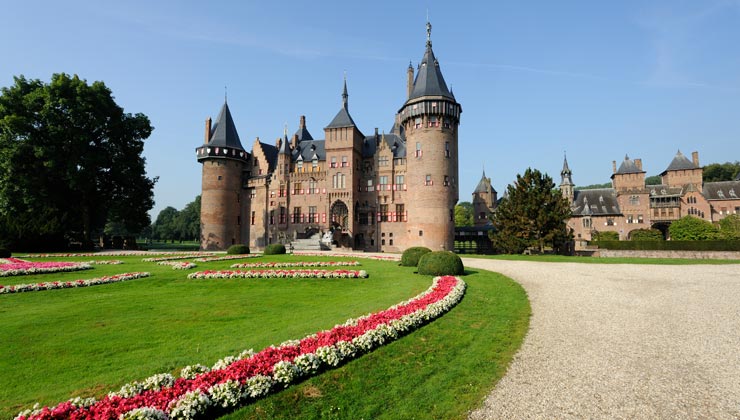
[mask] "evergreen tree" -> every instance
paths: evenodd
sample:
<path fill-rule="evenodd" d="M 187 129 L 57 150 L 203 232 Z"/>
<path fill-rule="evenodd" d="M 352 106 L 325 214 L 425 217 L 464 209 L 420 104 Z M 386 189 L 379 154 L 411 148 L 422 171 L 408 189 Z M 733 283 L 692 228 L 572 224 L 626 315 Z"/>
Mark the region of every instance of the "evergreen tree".
<path fill-rule="evenodd" d="M 564 235 L 569 235 L 566 226 L 566 222 L 571 215 L 569 203 L 556 188 L 552 178 L 536 169 L 528 168 L 523 175 L 518 175 L 515 183 L 507 187 L 506 195 L 497 208 L 493 216 L 494 233 L 492 235 L 494 246 L 506 253 L 520 253 L 528 247 L 535 246 L 544 252 L 545 244 L 551 244 L 556 237 L 561 242 Z"/>

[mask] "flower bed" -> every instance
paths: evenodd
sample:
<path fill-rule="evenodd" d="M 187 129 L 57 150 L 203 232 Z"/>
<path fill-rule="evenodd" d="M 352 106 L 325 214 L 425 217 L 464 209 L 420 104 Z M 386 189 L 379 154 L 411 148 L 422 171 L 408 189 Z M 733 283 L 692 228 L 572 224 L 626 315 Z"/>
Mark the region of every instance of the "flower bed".
<path fill-rule="evenodd" d="M 108 251 L 85 253 L 60 253 L 38 254 L 33 254 L 23 255 L 24 258 L 48 258 L 71 257 L 120 257 L 133 256 L 156 255 L 179 255 L 184 254 L 200 256 L 207 255 L 216 255 L 212 252 L 173 251 L 133 251 L 122 251 L 112 252 Z"/>
<path fill-rule="evenodd" d="M 386 310 L 347 321 L 342 325 L 296 340 L 287 341 L 276 347 L 270 346 L 257 353 L 247 350 L 236 356 L 229 356 L 219 361 L 211 368 L 200 365 L 187 366 L 182 369 L 179 379 L 168 373 L 155 375 L 141 382 L 134 382 L 124 385 L 119 391 L 110 393 L 101 400 L 76 398 L 51 407 L 22 411 L 16 420 L 63 419 L 181 419 L 206 418 L 221 410 L 232 409 L 285 387 L 303 378 L 337 366 L 341 363 L 357 357 L 420 327 L 447 312 L 462 299 L 465 289 L 465 281 L 455 276 L 436 277 L 431 287 L 413 299 L 397 304 Z"/>
<path fill-rule="evenodd" d="M 231 268 L 269 268 L 292 267 L 325 267 L 348 266 L 358 266 L 361 264 L 357 261 L 347 261 L 325 262 L 319 261 L 317 262 L 276 262 L 254 263 L 238 263 L 231 265 Z"/>
<path fill-rule="evenodd" d="M 141 260 L 144 262 L 156 262 L 176 260 L 187 259 L 191 259 L 199 257 L 205 255 L 213 255 L 215 254 L 191 253 L 187 253 L 189 254 L 184 254 L 172 256 L 145 258 Z"/>
<path fill-rule="evenodd" d="M 92 269 L 89 263 L 69 262 L 31 262 L 15 258 L 6 258 L 7 263 L 0 264 L 0 277 L 23 275 L 41 274 L 48 273 L 76 271 L 88 269 Z"/>
<path fill-rule="evenodd" d="M 91 260 L 93 261 L 88 261 L 88 264 L 97 265 L 116 265 L 123 264 L 123 261 L 119 260 Z"/>
<path fill-rule="evenodd" d="M 346 253 L 324 252 L 299 251 L 295 251 L 292 255 L 301 256 L 321 256 L 325 257 L 329 256 L 334 257 L 341 257 L 362 258 L 379 260 L 388 261 L 399 261 L 401 257 L 400 255 L 366 255 L 359 253 Z"/>
<path fill-rule="evenodd" d="M 261 257 L 261 254 L 252 254 L 246 255 L 243 254 L 239 255 L 230 255 L 222 256 L 206 257 L 194 259 L 194 261 L 199 262 L 210 262 L 219 261 L 232 260 L 241 259 L 254 258 Z"/>
<path fill-rule="evenodd" d="M 197 266 L 195 263 L 179 261 L 161 261 L 156 264 L 161 265 L 168 265 L 172 267 L 172 269 L 179 270 L 186 270 L 194 268 Z"/>
<path fill-rule="evenodd" d="M 0 284 L 0 294 L 5 294 L 26 292 L 57 289 L 83 287 L 105 284 L 113 283 L 150 276 L 148 272 L 133 272 L 110 276 L 106 276 L 87 280 L 62 281 L 46 282 L 30 284 L 23 284 L 4 286 Z"/>
<path fill-rule="evenodd" d="M 212 270 L 208 270 L 189 274 L 188 279 L 216 279 L 239 278 L 365 278 L 368 276 L 365 270 L 356 271 L 356 270 L 307 270 Z"/>

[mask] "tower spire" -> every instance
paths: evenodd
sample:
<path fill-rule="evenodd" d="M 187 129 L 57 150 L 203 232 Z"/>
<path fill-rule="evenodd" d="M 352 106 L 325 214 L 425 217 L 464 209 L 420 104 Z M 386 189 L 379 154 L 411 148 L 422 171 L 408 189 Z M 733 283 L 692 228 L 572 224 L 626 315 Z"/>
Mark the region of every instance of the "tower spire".
<path fill-rule="evenodd" d="M 347 79 L 346 72 L 345 70 L 344 77 L 344 81 L 342 97 L 343 108 L 348 111 L 348 100 L 347 83 Z"/>
<path fill-rule="evenodd" d="M 431 34 L 432 26 L 429 20 L 428 15 L 427 18 L 426 28 L 427 34 L 427 41 L 426 43 L 427 47 L 431 47 L 432 44 L 431 39 Z"/>

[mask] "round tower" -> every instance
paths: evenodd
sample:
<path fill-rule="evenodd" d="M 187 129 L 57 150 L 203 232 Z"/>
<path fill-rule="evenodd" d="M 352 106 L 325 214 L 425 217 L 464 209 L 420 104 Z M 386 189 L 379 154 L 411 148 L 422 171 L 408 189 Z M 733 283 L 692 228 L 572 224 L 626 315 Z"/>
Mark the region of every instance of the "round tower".
<path fill-rule="evenodd" d="M 243 222 L 245 212 L 242 194 L 243 173 L 250 156 L 242 147 L 226 101 L 215 123 L 212 127 L 210 117 L 206 122 L 205 143 L 196 149 L 197 159 L 202 165 L 201 224 L 201 250 L 225 250 L 231 245 L 241 243 L 249 237 L 246 231 L 248 224 Z"/>
<path fill-rule="evenodd" d="M 407 200 L 408 212 L 409 246 L 418 245 L 427 247 L 433 250 L 452 250 L 454 245 L 454 207 L 459 198 L 458 183 L 458 128 L 462 108 L 446 85 L 439 64 L 432 51 L 431 32 L 431 24 L 427 22 L 427 34 L 426 51 L 419 65 L 415 79 L 406 102 L 399 112 L 400 120 L 405 130 L 407 149 L 408 200 Z"/>

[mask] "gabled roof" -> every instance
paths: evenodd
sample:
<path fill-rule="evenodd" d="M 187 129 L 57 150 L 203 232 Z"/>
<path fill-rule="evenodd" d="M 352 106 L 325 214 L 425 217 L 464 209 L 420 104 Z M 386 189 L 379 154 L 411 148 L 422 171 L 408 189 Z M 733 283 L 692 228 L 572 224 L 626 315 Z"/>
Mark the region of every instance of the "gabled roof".
<path fill-rule="evenodd" d="M 740 180 L 736 180 L 734 181 L 730 181 L 710 182 L 704 183 L 703 192 L 704 197 L 709 200 L 740 200 Z"/>
<path fill-rule="evenodd" d="M 490 178 L 486 178 L 485 171 L 483 171 L 482 176 L 478 184 L 473 192 L 474 194 L 477 193 L 490 193 L 495 192 L 495 191 L 492 186 Z"/>
<path fill-rule="evenodd" d="M 241 143 L 232 117 L 226 102 L 224 104 L 212 128 L 209 140 L 208 145 L 213 146 L 230 147 L 235 149 L 244 150 Z"/>
<path fill-rule="evenodd" d="M 431 41 L 427 40 L 426 51 L 418 67 L 417 73 L 412 91 L 409 97 L 410 100 L 425 96 L 442 96 L 454 100 L 454 96 L 448 88 L 442 75 L 439 64 L 433 53 Z"/>
<path fill-rule="evenodd" d="M 356 127 L 356 126 L 352 118 L 345 107 L 342 107 L 339 111 L 334 118 L 326 128 Z"/>
<path fill-rule="evenodd" d="M 641 173 L 645 171 L 640 170 L 637 166 L 634 161 L 630 159 L 626 154 L 624 160 L 619 167 L 616 173 L 617 174 Z"/>
<path fill-rule="evenodd" d="M 385 141 L 386 145 L 391 149 L 394 158 L 401 158 L 406 157 L 406 143 L 398 134 L 392 133 L 386 133 L 381 136 L 381 141 Z M 374 156 L 377 152 L 378 147 L 375 135 L 367 136 L 364 139 L 362 152 L 363 158 L 369 158 Z"/>
<path fill-rule="evenodd" d="M 309 140 L 313 140 L 313 138 L 305 126 L 303 127 L 299 127 L 297 131 L 295 132 L 295 136 L 297 136 L 299 143 L 300 141 Z"/>
<path fill-rule="evenodd" d="M 664 174 L 669 171 L 681 170 L 698 169 L 698 167 L 690 160 L 683 155 L 679 149 L 678 151 L 666 170 L 661 174 Z"/>
<path fill-rule="evenodd" d="M 273 171 L 277 164 L 278 149 L 275 145 L 264 143 L 260 141 L 260 145 L 266 158 L 268 162 L 269 170 L 267 171 Z"/>
<path fill-rule="evenodd" d="M 300 156 L 304 162 L 311 162 L 315 155 L 318 161 L 326 161 L 325 144 L 325 140 L 306 140 L 298 143 L 292 151 L 292 160 L 296 162 L 299 156 Z"/>
<path fill-rule="evenodd" d="M 601 189 L 576 190 L 574 193 L 574 202 L 572 208 L 573 215 L 593 216 L 616 215 L 621 214 L 617 199 L 616 191 L 612 188 L 605 188 Z"/>

